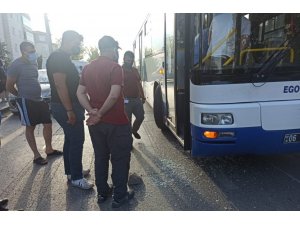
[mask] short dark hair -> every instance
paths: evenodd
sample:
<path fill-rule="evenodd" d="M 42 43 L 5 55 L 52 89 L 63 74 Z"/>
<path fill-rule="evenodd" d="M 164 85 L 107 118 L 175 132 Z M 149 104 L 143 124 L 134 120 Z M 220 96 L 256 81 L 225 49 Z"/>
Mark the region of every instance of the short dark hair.
<path fill-rule="evenodd" d="M 120 48 L 118 43 L 115 39 L 110 36 L 104 36 L 100 39 L 99 39 L 98 43 L 98 47 L 100 51 L 107 50 L 107 49 Z"/>
<path fill-rule="evenodd" d="M 135 57 L 133 52 L 131 51 L 127 51 L 124 53 L 124 57 L 127 56 L 128 56 L 134 59 L 134 57 Z"/>
<path fill-rule="evenodd" d="M 64 32 L 62 36 L 62 40 L 61 44 L 63 44 L 67 42 L 73 41 L 75 39 L 79 39 L 77 40 L 83 41 L 83 36 L 81 35 L 77 32 L 73 30 L 68 30 Z"/>
<path fill-rule="evenodd" d="M 20 50 L 22 53 L 25 49 L 25 48 L 29 47 L 33 47 L 34 49 L 34 47 L 33 43 L 27 41 L 23 41 L 20 45 Z"/>

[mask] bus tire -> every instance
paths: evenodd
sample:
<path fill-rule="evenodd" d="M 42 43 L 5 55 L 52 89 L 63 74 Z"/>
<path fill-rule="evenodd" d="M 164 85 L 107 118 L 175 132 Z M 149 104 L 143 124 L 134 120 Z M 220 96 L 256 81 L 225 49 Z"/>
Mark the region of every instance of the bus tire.
<path fill-rule="evenodd" d="M 162 96 L 162 92 L 160 87 L 158 85 L 155 90 L 154 97 L 153 109 L 154 115 L 154 119 L 157 126 L 159 128 L 162 130 L 164 130 L 166 129 L 166 125 L 164 123 L 164 110 Z"/>

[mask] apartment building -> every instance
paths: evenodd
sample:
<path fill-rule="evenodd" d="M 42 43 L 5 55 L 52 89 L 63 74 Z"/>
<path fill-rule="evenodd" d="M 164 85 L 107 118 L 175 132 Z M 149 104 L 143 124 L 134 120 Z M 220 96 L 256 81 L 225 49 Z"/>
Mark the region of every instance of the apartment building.
<path fill-rule="evenodd" d="M 31 27 L 30 17 L 28 14 L 22 13 L 0 13 L 0 40 L 1 42 L 5 42 L 7 46 L 7 50 L 12 54 L 10 56 L 12 60 L 13 60 L 21 56 L 19 46 L 22 41 L 27 40 L 33 43 L 34 43 L 34 36 Z"/>

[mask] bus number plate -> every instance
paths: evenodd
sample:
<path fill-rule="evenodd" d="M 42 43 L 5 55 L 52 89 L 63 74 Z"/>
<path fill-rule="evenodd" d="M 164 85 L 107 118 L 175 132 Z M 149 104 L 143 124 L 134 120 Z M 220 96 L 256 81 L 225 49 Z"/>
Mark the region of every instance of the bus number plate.
<path fill-rule="evenodd" d="M 295 143 L 300 142 L 300 135 L 299 133 L 296 133 L 292 134 L 285 134 L 284 139 L 284 141 L 282 142 L 287 143 Z"/>

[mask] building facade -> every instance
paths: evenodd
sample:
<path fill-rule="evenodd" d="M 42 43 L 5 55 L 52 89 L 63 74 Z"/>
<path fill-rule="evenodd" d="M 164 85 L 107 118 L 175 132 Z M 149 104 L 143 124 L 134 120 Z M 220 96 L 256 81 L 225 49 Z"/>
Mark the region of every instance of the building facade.
<path fill-rule="evenodd" d="M 49 50 L 48 38 L 48 34 L 45 32 L 35 31 L 33 32 L 34 36 L 34 40 L 36 51 L 39 57 L 41 57 L 42 61 L 40 70 L 46 68 L 45 63 L 46 65 L 46 61 L 49 56 L 51 52 L 50 48 Z"/>
<path fill-rule="evenodd" d="M 31 42 L 34 43 L 34 36 L 31 27 L 30 17 L 28 14 L 20 13 L 0 13 L 0 41 L 3 42 L 7 45 L 7 49 L 10 53 L 11 60 L 13 60 L 21 56 L 19 46 L 22 41 L 26 40 Z"/>

